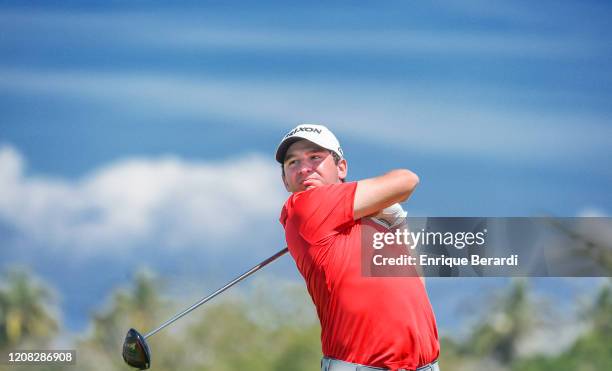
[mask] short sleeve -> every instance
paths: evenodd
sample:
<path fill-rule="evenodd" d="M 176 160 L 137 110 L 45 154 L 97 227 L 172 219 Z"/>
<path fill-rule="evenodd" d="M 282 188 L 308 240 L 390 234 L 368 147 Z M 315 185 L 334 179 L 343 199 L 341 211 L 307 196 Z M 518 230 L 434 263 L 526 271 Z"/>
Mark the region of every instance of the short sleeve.
<path fill-rule="evenodd" d="M 357 182 L 346 183 L 333 184 L 315 188 L 295 195 L 292 207 L 292 220 L 296 225 L 301 237 L 313 245 L 325 238 L 337 233 L 343 228 L 355 222 L 353 219 L 354 198 Z"/>

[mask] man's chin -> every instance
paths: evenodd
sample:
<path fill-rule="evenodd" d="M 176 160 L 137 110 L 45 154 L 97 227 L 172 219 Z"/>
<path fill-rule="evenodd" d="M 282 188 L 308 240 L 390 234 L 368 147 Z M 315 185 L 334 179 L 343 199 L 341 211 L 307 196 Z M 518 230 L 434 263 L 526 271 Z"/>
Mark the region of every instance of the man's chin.
<path fill-rule="evenodd" d="M 306 185 L 302 185 L 293 192 L 300 192 L 315 188 L 319 186 L 320 185 L 314 184 L 310 184 Z"/>

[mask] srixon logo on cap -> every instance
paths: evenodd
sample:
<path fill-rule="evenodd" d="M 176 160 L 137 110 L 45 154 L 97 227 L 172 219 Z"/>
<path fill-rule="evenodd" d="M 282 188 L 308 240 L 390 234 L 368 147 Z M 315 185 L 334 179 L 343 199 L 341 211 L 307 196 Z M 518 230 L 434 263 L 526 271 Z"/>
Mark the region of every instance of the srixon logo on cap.
<path fill-rule="evenodd" d="M 284 138 L 286 138 L 294 135 L 299 132 L 303 131 L 308 132 L 313 132 L 317 134 L 321 134 L 322 130 L 320 129 L 315 128 L 311 127 L 299 127 L 286 134 Z"/>

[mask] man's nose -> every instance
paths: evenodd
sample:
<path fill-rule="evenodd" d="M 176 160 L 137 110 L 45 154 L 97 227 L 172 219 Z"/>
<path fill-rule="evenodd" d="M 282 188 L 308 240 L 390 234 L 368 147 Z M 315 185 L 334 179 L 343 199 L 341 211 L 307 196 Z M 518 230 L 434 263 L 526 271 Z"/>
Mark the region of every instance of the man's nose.
<path fill-rule="evenodd" d="M 312 172 L 313 171 L 312 168 L 311 164 L 308 162 L 306 161 L 300 164 L 299 174 L 308 174 Z"/>

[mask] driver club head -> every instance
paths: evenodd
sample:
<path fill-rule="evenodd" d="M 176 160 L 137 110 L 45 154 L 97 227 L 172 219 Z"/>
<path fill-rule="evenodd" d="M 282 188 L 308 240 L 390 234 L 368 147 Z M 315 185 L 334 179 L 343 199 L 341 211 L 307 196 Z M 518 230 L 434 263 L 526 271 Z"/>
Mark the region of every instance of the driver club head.
<path fill-rule="evenodd" d="M 123 351 L 122 353 L 124 361 L 129 365 L 140 370 L 149 369 L 151 362 L 151 358 L 149 348 L 143 336 L 139 332 L 132 328 L 127 333 L 123 346 Z"/>

